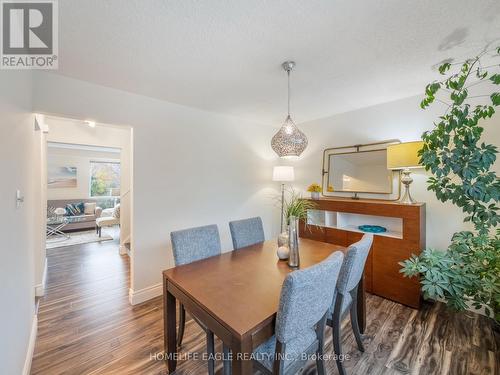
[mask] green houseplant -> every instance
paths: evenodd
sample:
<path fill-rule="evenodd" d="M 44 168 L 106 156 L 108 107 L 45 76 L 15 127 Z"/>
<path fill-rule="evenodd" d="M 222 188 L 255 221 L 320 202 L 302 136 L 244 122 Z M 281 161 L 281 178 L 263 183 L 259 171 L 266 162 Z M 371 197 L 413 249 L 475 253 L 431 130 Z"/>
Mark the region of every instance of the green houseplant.
<path fill-rule="evenodd" d="M 289 198 L 285 199 L 285 210 L 284 208 L 285 213 L 286 223 L 288 226 L 290 217 L 294 216 L 297 220 L 304 220 L 307 224 L 308 210 L 316 208 L 317 204 L 309 200 L 301 198 L 301 195 L 293 190 L 290 190 Z"/>
<path fill-rule="evenodd" d="M 472 223 L 474 230 L 455 233 L 446 252 L 429 248 L 401 263 L 404 276 L 420 276 L 424 297 L 445 300 L 449 306 L 457 310 L 465 310 L 470 303 L 476 309 L 484 307 L 487 314 L 500 323 L 500 230 L 496 229 L 500 221 L 498 202 L 500 197 L 500 182 L 492 167 L 496 159 L 497 147 L 481 141 L 484 120 L 495 115 L 495 106 L 500 106 L 500 66 L 498 62 L 500 52 L 500 48 L 493 51 L 485 51 L 476 57 L 457 64 L 445 63 L 438 68 L 445 79 L 428 84 L 420 107 L 424 109 L 436 101 L 446 105 L 446 111 L 435 123 L 433 129 L 422 134 L 424 145 L 419 154 L 422 165 L 433 174 L 428 180 L 428 190 L 433 191 L 441 202 L 451 202 L 462 209 L 465 215 L 464 221 Z M 480 89 L 488 95 L 471 95 L 472 91 Z M 491 60 L 486 65 L 485 60 Z"/>

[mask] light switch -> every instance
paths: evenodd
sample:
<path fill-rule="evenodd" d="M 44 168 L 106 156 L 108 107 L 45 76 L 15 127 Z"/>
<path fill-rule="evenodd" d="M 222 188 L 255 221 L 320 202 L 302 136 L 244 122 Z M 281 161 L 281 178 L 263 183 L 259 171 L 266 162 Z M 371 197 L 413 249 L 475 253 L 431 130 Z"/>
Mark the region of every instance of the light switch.
<path fill-rule="evenodd" d="M 20 190 L 16 190 L 16 208 L 19 208 L 22 202 L 23 203 L 24 201 L 24 196 L 21 195 L 21 191 Z"/>

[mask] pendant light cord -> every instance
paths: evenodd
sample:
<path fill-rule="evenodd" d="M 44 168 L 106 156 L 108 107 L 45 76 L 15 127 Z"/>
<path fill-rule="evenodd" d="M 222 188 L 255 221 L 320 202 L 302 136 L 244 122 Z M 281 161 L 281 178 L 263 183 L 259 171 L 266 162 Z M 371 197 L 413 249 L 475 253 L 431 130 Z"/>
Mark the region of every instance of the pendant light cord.
<path fill-rule="evenodd" d="M 287 69 L 288 81 L 288 118 L 290 115 L 290 69 Z"/>

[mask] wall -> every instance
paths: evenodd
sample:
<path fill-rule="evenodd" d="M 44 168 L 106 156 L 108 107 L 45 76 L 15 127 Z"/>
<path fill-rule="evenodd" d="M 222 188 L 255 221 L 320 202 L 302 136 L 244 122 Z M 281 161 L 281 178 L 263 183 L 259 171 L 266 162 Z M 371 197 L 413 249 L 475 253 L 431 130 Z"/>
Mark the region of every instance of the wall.
<path fill-rule="evenodd" d="M 315 182 L 321 183 L 321 175 L 323 152 L 324 148 L 370 143 L 396 138 L 405 141 L 418 140 L 424 131 L 432 129 L 433 123 L 445 110 L 438 104 L 425 111 L 419 108 L 420 96 L 408 98 L 337 115 L 301 124 L 301 128 L 309 138 L 309 145 L 300 160 L 295 163 L 297 180 L 295 184 L 296 189 L 304 190 L 310 183 Z M 427 191 L 426 186 L 427 173 L 423 170 L 415 170 L 412 174 L 414 181 L 411 187 L 412 194 L 416 200 L 426 203 L 427 223 L 427 246 L 444 250 L 448 245 L 453 233 L 462 229 L 470 228 L 462 223 L 463 217 L 461 210 L 450 204 L 439 202 L 432 192 Z M 500 115 L 493 119 L 485 122 L 484 140 L 500 146 Z M 500 166 L 497 162 L 494 168 L 498 171 Z"/>
<path fill-rule="evenodd" d="M 45 120 L 50 129 L 47 138 L 49 142 L 65 143 L 116 148 L 121 150 L 119 159 L 121 164 L 121 185 L 120 226 L 120 241 L 121 245 L 129 241 L 132 235 L 131 222 L 131 195 L 129 191 L 132 187 L 132 182 L 131 178 L 132 172 L 131 155 L 132 139 L 132 130 L 127 126 L 113 126 L 102 124 L 97 124 L 96 128 L 91 128 L 82 121 L 51 116 L 46 116 Z M 88 194 L 88 182 L 84 182 L 89 178 L 82 175 L 89 169 L 82 164 L 78 172 L 82 180 L 82 184 L 79 184 L 79 188 L 72 192 L 73 189 L 60 189 L 65 191 L 61 193 L 57 192 L 58 189 L 48 189 L 49 199 L 69 193 L 74 194 L 72 198 L 82 198 L 82 194 Z M 100 155 L 106 157 L 106 153 Z"/>
<path fill-rule="evenodd" d="M 257 215 L 261 215 L 264 220 L 266 239 L 276 235 L 279 228 L 279 214 L 274 201 L 279 185 L 271 181 L 272 167 L 276 162 L 276 157 L 270 147 L 270 140 L 276 129 L 270 127 L 181 106 L 44 72 L 37 72 L 35 76 L 34 104 L 36 111 L 56 115 L 80 119 L 91 118 L 99 122 L 111 124 L 125 124 L 133 126 L 133 222 L 132 261 L 133 265 L 131 293 L 133 302 L 140 301 L 142 297 L 161 293 L 161 270 L 174 266 L 169 235 L 171 231 L 188 227 L 214 223 L 219 225 L 223 250 L 232 250 L 228 221 Z"/>
<path fill-rule="evenodd" d="M 36 145 L 40 140 L 40 132 L 35 132 L 31 98 L 32 84 L 31 73 L 18 71 L 0 71 L 0 139 L 2 143 L 0 149 L 0 168 L 2 175 L 0 186 L 0 231 L 2 242 L 0 249 L 1 254 L 0 271 L 0 374 L 21 374 L 29 369 L 33 347 L 36 330 L 36 320 L 34 314 L 34 255 L 36 244 L 34 239 L 37 234 L 35 226 L 39 211 L 36 198 L 37 186 L 33 170 L 37 168 L 38 155 L 35 155 Z M 25 198 L 24 203 L 17 209 L 15 202 L 16 189 L 20 189 Z"/>
<path fill-rule="evenodd" d="M 48 168 L 55 167 L 71 166 L 77 168 L 77 186 L 73 188 L 47 188 L 47 200 L 66 199 L 90 198 L 90 161 L 115 161 L 120 162 L 120 152 L 104 152 L 75 149 L 61 148 L 53 147 L 49 145 L 47 161 Z"/>
<path fill-rule="evenodd" d="M 43 130 L 43 118 L 35 116 L 38 129 L 37 133 L 37 139 L 33 149 L 35 157 L 32 168 L 33 174 L 33 182 L 37 187 L 35 201 L 37 205 L 38 213 L 34 213 L 34 261 L 35 283 L 35 292 L 36 296 L 43 296 L 45 292 L 45 284 L 47 271 L 46 250 L 46 245 L 47 193 L 46 185 L 47 181 L 47 147 L 46 134 Z"/>

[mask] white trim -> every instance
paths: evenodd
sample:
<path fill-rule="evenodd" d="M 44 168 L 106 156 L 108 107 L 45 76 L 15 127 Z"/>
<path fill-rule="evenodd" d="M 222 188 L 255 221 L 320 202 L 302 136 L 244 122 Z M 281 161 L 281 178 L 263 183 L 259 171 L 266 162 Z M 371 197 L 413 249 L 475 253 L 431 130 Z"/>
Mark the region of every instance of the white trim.
<path fill-rule="evenodd" d="M 126 247 L 124 244 L 121 244 L 119 247 L 119 255 L 129 255 Z"/>
<path fill-rule="evenodd" d="M 129 301 L 131 305 L 135 305 L 139 304 L 156 297 L 162 295 L 163 291 L 163 283 L 159 283 L 140 290 L 134 291 L 133 289 L 129 289 Z"/>
<path fill-rule="evenodd" d="M 57 142 L 52 142 L 48 141 L 46 145 L 50 148 L 71 149 L 78 150 L 103 152 L 112 153 L 116 154 L 121 152 L 121 148 L 99 146 L 85 145 L 65 143 Z"/>
<path fill-rule="evenodd" d="M 41 284 L 39 284 L 35 285 L 35 295 L 36 297 L 40 297 L 44 295 L 45 293 L 46 282 L 47 272 L 47 258 L 45 258 L 44 267 Z"/>
<path fill-rule="evenodd" d="M 33 317 L 33 318 L 30 335 L 28 345 L 25 361 L 22 373 L 24 375 L 29 375 L 31 371 L 31 367 L 32 361 L 35 345 L 37 333 L 37 317 L 36 313 Z"/>
<path fill-rule="evenodd" d="M 131 257 L 131 239 L 129 234 L 125 239 L 121 240 L 121 242 L 119 250 L 119 254 L 122 255 L 129 255 L 127 256 Z M 127 243 L 130 243 L 130 248 L 128 248 L 124 245 Z"/>

